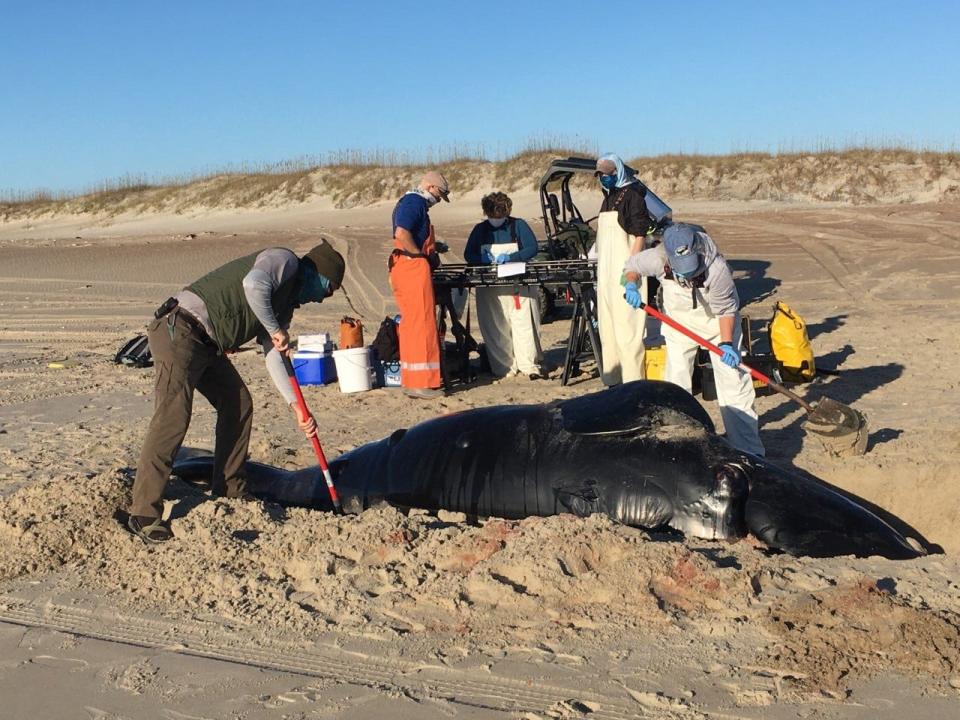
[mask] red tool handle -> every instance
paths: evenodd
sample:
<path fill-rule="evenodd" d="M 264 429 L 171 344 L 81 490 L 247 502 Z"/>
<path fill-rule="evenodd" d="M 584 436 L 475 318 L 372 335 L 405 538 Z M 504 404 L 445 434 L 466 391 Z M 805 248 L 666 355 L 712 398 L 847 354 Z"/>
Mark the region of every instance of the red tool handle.
<path fill-rule="evenodd" d="M 317 435 L 310 437 L 318 462 L 324 477 L 325 481 L 336 514 L 342 514 L 342 507 L 323 451 Z M 292 388 L 299 408 L 304 415 L 310 415 L 307 406 L 290 360 L 286 354 L 282 353 Z"/>
<path fill-rule="evenodd" d="M 660 320 L 718 356 L 723 356 L 723 351 L 717 346 L 647 304 L 641 302 L 640 309 Z M 813 412 L 813 406 L 805 400 L 759 371 L 746 365 L 741 362 L 738 367 L 760 381 L 764 383 L 798 403 L 808 412 Z"/>

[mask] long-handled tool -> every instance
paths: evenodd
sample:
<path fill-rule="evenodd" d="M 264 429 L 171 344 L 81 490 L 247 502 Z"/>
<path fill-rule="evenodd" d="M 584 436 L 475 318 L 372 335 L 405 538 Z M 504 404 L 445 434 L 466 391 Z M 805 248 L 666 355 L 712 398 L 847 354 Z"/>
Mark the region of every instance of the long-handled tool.
<path fill-rule="evenodd" d="M 317 435 L 313 435 L 310 439 L 323 475 L 335 513 L 342 514 L 343 510 L 323 451 Z M 289 357 L 286 353 L 281 353 L 299 409 L 303 415 L 309 416 L 310 414 Z"/>
<path fill-rule="evenodd" d="M 862 413 L 844 404 L 829 398 L 822 398 L 815 406 L 765 375 L 741 362 L 739 368 L 800 405 L 809 414 L 803 428 L 822 436 L 831 449 L 839 454 L 864 454 L 866 450 L 868 431 L 866 419 Z M 641 303 L 640 309 L 658 319 L 718 356 L 723 356 L 723 351 L 717 346 L 645 303 Z"/>

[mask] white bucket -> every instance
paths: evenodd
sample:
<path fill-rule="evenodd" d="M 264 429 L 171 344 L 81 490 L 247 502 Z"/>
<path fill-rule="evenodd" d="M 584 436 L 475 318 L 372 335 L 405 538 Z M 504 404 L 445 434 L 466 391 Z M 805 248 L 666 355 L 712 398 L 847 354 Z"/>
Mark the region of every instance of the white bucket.
<path fill-rule="evenodd" d="M 336 367 L 341 393 L 349 393 L 372 390 L 372 368 L 370 364 L 370 356 L 368 347 L 333 350 L 333 356 Z"/>

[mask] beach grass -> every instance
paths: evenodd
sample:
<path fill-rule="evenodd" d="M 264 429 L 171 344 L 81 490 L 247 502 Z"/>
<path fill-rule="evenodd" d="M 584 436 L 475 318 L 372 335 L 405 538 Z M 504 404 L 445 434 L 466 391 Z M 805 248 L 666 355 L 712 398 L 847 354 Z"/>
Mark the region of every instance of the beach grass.
<path fill-rule="evenodd" d="M 172 177 L 155 178 L 131 173 L 76 192 L 41 189 L 0 191 L 0 221 L 74 213 L 113 216 L 124 213 L 185 212 L 195 208 L 260 208 L 305 202 L 326 196 L 338 207 L 352 207 L 390 200 L 415 184 L 422 172 L 434 167 L 443 171 L 457 194 L 474 189 L 533 190 L 552 158 L 574 155 L 592 157 L 598 154 L 594 144 L 578 140 L 562 145 L 542 137 L 528 142 L 516 153 L 490 160 L 499 153 L 477 144 L 450 145 L 413 151 L 344 149 L 318 156 L 307 155 L 276 163 L 247 163 Z M 954 197 L 960 193 L 960 156 L 958 152 L 896 146 L 856 146 L 836 148 L 823 145 L 814 150 L 787 150 L 775 153 L 746 151 L 723 155 L 673 153 L 629 158 L 628 163 L 639 171 L 640 177 L 663 197 L 686 197 L 708 199 L 821 200 L 861 203 L 902 201 L 906 195 Z"/>

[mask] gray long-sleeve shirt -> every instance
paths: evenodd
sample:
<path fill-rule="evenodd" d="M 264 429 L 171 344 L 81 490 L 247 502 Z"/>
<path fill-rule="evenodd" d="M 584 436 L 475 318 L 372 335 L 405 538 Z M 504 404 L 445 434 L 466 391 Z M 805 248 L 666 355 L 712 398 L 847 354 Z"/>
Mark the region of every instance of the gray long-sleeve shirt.
<path fill-rule="evenodd" d="M 299 260 L 295 254 L 283 248 L 270 248 L 259 253 L 252 268 L 242 281 L 245 298 L 266 332 L 258 335 L 257 339 L 263 350 L 267 369 L 273 383 L 288 404 L 295 403 L 295 398 L 282 357 L 274 347 L 270 335 L 281 328 L 271 303 L 272 294 L 282 284 L 295 276 L 299 268 Z M 181 307 L 189 312 L 201 322 L 211 338 L 215 336 L 205 304 L 202 299 L 190 290 L 184 289 L 176 295 Z"/>
<path fill-rule="evenodd" d="M 716 316 L 734 316 L 739 310 L 740 302 L 730 268 L 715 244 L 707 233 L 701 231 L 696 233 L 697 241 L 697 251 L 703 256 L 706 269 L 703 276 L 704 284 L 697 289 L 698 294 Z M 662 244 L 631 256 L 624 267 L 625 271 L 635 273 L 642 276 L 655 276 L 662 282 L 677 282 L 672 279 L 666 279 L 667 256 Z"/>

